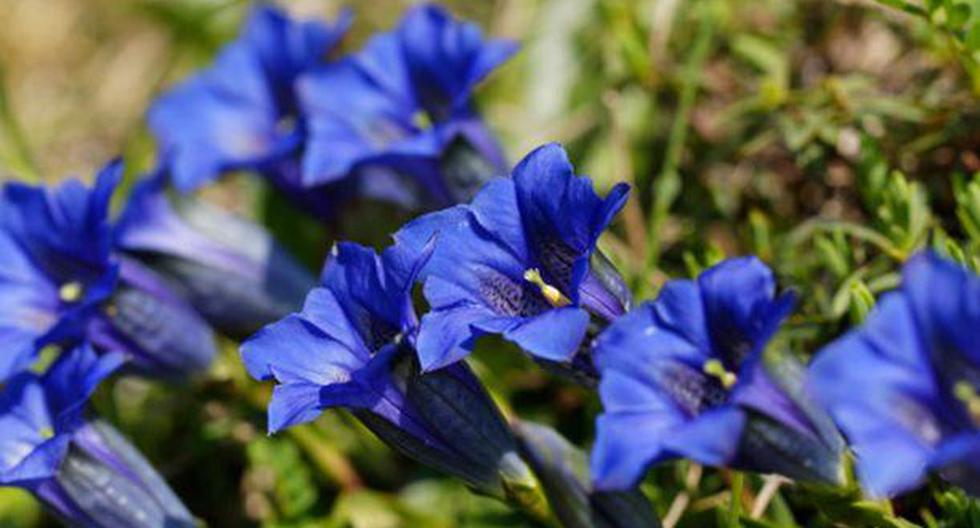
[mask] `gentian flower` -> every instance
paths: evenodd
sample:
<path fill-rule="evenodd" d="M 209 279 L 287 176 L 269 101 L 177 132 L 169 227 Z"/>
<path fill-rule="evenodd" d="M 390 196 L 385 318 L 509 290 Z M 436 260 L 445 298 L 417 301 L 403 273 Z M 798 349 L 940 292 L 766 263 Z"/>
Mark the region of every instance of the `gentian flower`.
<path fill-rule="evenodd" d="M 89 189 L 76 180 L 71 180 L 52 190 L 11 182 L 4 186 L 0 198 L 0 331 L 0 381 L 29 365 L 44 346 L 72 344 L 85 338 L 102 350 L 118 350 L 127 353 L 136 368 L 153 375 L 172 375 L 186 373 L 206 367 L 215 353 L 211 330 L 193 310 L 171 292 L 162 279 L 135 261 L 117 258 L 111 251 L 112 236 L 107 216 L 110 198 L 122 174 L 122 165 L 114 162 L 100 172 L 93 188 Z"/>
<path fill-rule="evenodd" d="M 486 494 L 502 497 L 533 486 L 533 477 L 516 453 L 515 441 L 494 404 L 471 371 L 463 363 L 437 375 L 419 375 L 413 352 L 417 324 L 410 293 L 416 276 L 428 257 L 428 251 L 417 254 L 395 245 L 378 256 L 371 250 L 351 243 L 338 244 L 325 268 L 321 286 L 310 293 L 303 311 L 265 328 L 241 347 L 243 360 L 253 378 L 278 381 L 269 408 L 269 428 L 271 432 L 316 418 L 326 407 L 346 407 L 386 443 L 418 461 L 457 476 Z"/>
<path fill-rule="evenodd" d="M 598 489 L 624 489 L 636 483 L 650 465 L 670 458 L 685 457 L 707 465 L 783 474 L 792 478 L 837 482 L 840 478 L 840 455 L 843 445 L 831 421 L 802 395 L 803 366 L 790 356 L 765 347 L 793 306 L 795 296 L 787 293 L 777 296 L 772 272 L 755 257 L 729 259 L 705 271 L 697 280 L 669 280 L 655 302 L 646 303 L 615 322 L 595 340 L 595 361 L 601 375 L 599 390 L 605 412 L 597 420 L 597 437 L 591 460 L 592 473 Z"/>
<path fill-rule="evenodd" d="M 574 365 L 582 358 L 578 351 L 590 327 L 590 313 L 607 322 L 621 315 L 630 305 L 629 291 L 613 268 L 605 262 L 595 248 L 598 238 L 627 200 L 628 188 L 625 184 L 616 185 L 605 199 L 599 198 L 587 178 L 576 176 L 563 148 L 553 143 L 536 149 L 515 167 L 512 178 L 498 179 L 487 184 L 471 203 L 423 216 L 404 227 L 394 236 L 400 243 L 419 249 L 434 234 L 438 244 L 424 271 L 425 281 L 424 293 L 433 310 L 422 318 L 417 350 L 423 371 L 432 371 L 454 363 L 470 353 L 478 336 L 497 333 L 517 344 L 537 359 L 589 370 L 591 365 Z"/>
<path fill-rule="evenodd" d="M 470 97 L 475 86 L 517 49 L 511 42 L 484 39 L 477 25 L 457 21 L 441 7 L 426 5 L 411 9 L 395 31 L 373 37 L 361 52 L 312 72 L 301 79 L 298 88 L 304 113 L 309 119 L 310 136 L 303 159 L 303 180 L 308 186 L 334 182 L 356 174 L 363 193 L 397 202 L 407 207 L 442 206 L 469 200 L 487 178 L 505 174 L 505 162 L 495 139 L 473 107 Z"/>
<path fill-rule="evenodd" d="M 163 151 L 173 154 L 172 180 L 178 189 L 185 192 L 212 181 L 225 172 L 245 169 L 262 171 L 287 194 L 320 213 L 332 204 L 320 202 L 322 196 L 303 189 L 295 159 L 304 140 L 306 125 L 299 111 L 293 85 L 298 75 L 324 62 L 327 54 L 339 41 L 349 25 L 350 17 L 346 13 L 332 26 L 313 21 L 293 21 L 281 11 L 269 5 L 260 4 L 253 9 L 239 38 L 225 47 L 211 67 L 170 90 L 158 99 L 149 112 L 149 124 Z"/>
<path fill-rule="evenodd" d="M 810 370 L 809 387 L 827 408 L 847 436 L 856 455 L 858 475 L 867 491 L 878 497 L 905 492 L 920 484 L 931 470 L 975 495 L 980 495 L 980 277 L 930 252 L 912 257 L 904 268 L 902 290 L 884 296 L 865 324 L 824 348 L 817 356 Z"/>
<path fill-rule="evenodd" d="M 278 244 L 264 228 L 243 218 L 226 213 L 187 196 L 170 197 L 166 189 L 165 169 L 161 168 L 136 185 L 115 228 L 115 243 L 117 248 L 136 258 L 170 280 L 173 288 L 192 304 L 215 328 L 233 337 L 244 338 L 253 334 L 263 326 L 284 317 L 301 307 L 306 294 L 315 284 L 315 278 Z"/>
<path fill-rule="evenodd" d="M 660 523 L 650 503 L 639 489 L 608 492 L 594 490 L 590 479 L 586 454 L 570 443 L 557 432 L 548 427 L 530 422 L 522 421 L 515 424 L 516 433 L 523 453 L 541 481 L 554 513 L 563 526 L 569 528 L 608 528 L 659 527 Z"/>
<path fill-rule="evenodd" d="M 96 386 L 123 363 L 124 357 L 116 352 L 99 356 L 86 344 L 64 353 L 41 377 L 26 370 L 9 379 L 0 393 L 0 486 L 14 486 L 27 489 L 68 525 L 87 527 L 179 528 L 196 526 L 192 516 L 145 459 L 115 429 L 101 421 L 87 419 L 85 411 L 86 403 Z"/>

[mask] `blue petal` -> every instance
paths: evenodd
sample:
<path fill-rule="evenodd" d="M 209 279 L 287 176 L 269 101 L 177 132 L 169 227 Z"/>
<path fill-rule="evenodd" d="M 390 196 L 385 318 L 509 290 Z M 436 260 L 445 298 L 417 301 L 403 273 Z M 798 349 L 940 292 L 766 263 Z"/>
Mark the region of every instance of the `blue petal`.
<path fill-rule="evenodd" d="M 768 340 L 792 305 L 792 301 L 783 300 L 778 305 L 775 296 L 775 282 L 771 270 L 755 257 L 728 259 L 704 272 L 698 279 L 704 302 L 704 309 L 714 347 L 728 365 L 738 365 L 750 354 Z"/>
<path fill-rule="evenodd" d="M 966 374 L 960 370 L 966 365 L 957 365 L 961 360 L 972 364 L 976 383 L 980 383 L 980 341 L 977 330 L 980 326 L 980 278 L 963 267 L 930 252 L 917 255 L 910 259 L 903 270 L 903 290 L 907 295 L 917 323 L 924 332 L 923 338 L 929 340 L 942 362 L 947 375 L 960 376 Z"/>
<path fill-rule="evenodd" d="M 30 260 L 17 243 L 0 229 L 0 343 L 4 350 L 0 355 L 0 383 L 29 364 L 36 351 L 35 340 L 55 324 L 59 302 L 56 288 Z"/>
<path fill-rule="evenodd" d="M 304 383 L 322 386 L 351 381 L 353 372 L 365 367 L 370 358 L 366 350 L 352 349 L 333 339 L 314 324 L 297 315 L 293 315 L 267 327 L 241 345 L 241 353 L 243 361 L 251 376 L 259 380 L 275 379 L 284 383 Z"/>
<path fill-rule="evenodd" d="M 426 297 L 434 309 L 463 301 L 484 307 L 503 316 L 528 315 L 520 313 L 529 310 L 533 316 L 544 309 L 533 310 L 533 304 L 543 301 L 537 293 L 524 283 L 523 274 L 529 266 L 517 258 L 505 244 L 482 228 L 466 208 L 460 206 L 423 216 L 402 228 L 395 236 L 395 240 L 418 252 L 435 235 L 437 239 L 437 246 L 421 274 L 423 278 L 434 276 L 440 278 L 441 288 L 426 286 Z"/>
<path fill-rule="evenodd" d="M 331 182 L 346 176 L 358 165 L 383 154 L 389 144 L 403 139 L 416 132 L 411 120 L 417 108 L 406 74 L 397 41 L 393 35 L 384 34 L 372 38 L 359 54 L 334 64 L 323 67 L 301 78 L 298 84 L 299 99 L 304 113 L 309 119 L 310 138 L 304 160 L 303 182 L 309 185 Z"/>
<path fill-rule="evenodd" d="M 409 324 L 414 324 L 414 318 L 405 286 L 401 284 L 390 285 L 386 283 L 382 259 L 372 249 L 344 241 L 335 246 L 323 274 L 322 285 L 334 292 L 344 308 L 347 316 L 358 329 L 365 343 L 374 350 L 385 344 L 374 340 L 381 334 L 399 331 Z"/>
<path fill-rule="evenodd" d="M 484 41 L 481 30 L 474 24 L 457 22 L 440 6 L 426 5 L 412 9 L 404 18 L 398 30 L 414 85 L 425 107 L 437 115 L 453 110 L 466 102 L 473 87 L 498 65 L 508 58 L 517 49 L 514 44 L 502 41 Z"/>
<path fill-rule="evenodd" d="M 122 168 L 118 161 L 110 164 L 97 175 L 95 185 L 90 190 L 77 180 L 72 179 L 51 190 L 17 183 L 7 183 L 3 189 L 3 206 L 0 210 L 0 224 L 30 257 L 33 263 L 58 282 L 78 281 L 85 284 L 97 281 L 105 273 L 108 266 L 111 236 L 107 219 L 109 200 L 122 175 Z"/>
<path fill-rule="evenodd" d="M 612 371 L 602 374 L 599 389 L 605 412 L 597 419 L 596 441 L 591 454 L 591 470 L 596 488 L 602 490 L 618 490 L 630 488 L 638 482 L 648 467 L 663 457 L 663 442 L 670 431 L 683 423 L 685 418 L 667 399 L 654 388 L 625 373 Z"/>
<path fill-rule="evenodd" d="M 268 106 L 268 101 L 257 103 L 244 96 L 217 93 L 204 78 L 194 78 L 165 94 L 153 104 L 148 114 L 149 126 L 161 144 L 161 148 L 173 154 L 172 177 L 175 187 L 183 192 L 189 192 L 219 177 L 222 172 L 260 162 L 269 156 L 276 147 L 275 127 L 278 116 L 275 108 Z M 249 63 L 244 51 L 230 50 L 242 55 L 242 65 L 232 68 L 229 64 L 226 75 L 241 80 L 243 87 L 248 87 L 250 78 L 257 84 L 261 73 L 257 64 Z"/>
<path fill-rule="evenodd" d="M 574 302 L 578 302 L 579 288 L 588 270 L 589 258 L 600 235 L 625 203 L 629 189 L 625 184 L 616 186 L 604 201 L 596 194 L 589 179 L 576 176 L 563 148 L 557 144 L 549 144 L 538 148 L 526 156 L 513 171 L 517 200 L 529 245 L 547 281 L 561 289 Z"/>
<path fill-rule="evenodd" d="M 663 439 L 663 448 L 676 456 L 685 457 L 706 465 L 725 466 L 734 459 L 741 439 L 746 417 L 744 412 L 733 406 L 724 406 L 708 410 L 681 426 L 671 430 Z"/>
<path fill-rule="evenodd" d="M 183 191 L 189 191 L 218 177 L 223 171 L 241 168 L 256 168 L 292 152 L 301 138 L 298 129 L 281 129 L 279 121 L 296 110 L 293 82 L 299 74 L 323 62 L 327 51 L 340 39 L 350 21 L 346 12 L 333 27 L 314 22 L 293 23 L 280 11 L 268 6 L 260 6 L 253 11 L 239 39 L 225 47 L 212 67 L 174 88 L 155 102 L 149 113 L 150 126 L 164 151 L 174 154 L 173 177 L 175 185 Z"/>
<path fill-rule="evenodd" d="M 125 355 L 110 352 L 99 356 L 88 343 L 78 346 L 60 357 L 44 375 L 43 380 L 47 396 L 48 407 L 55 420 L 57 430 L 62 430 L 77 425 L 81 419 L 82 409 L 92 394 L 101 382 L 121 367 L 126 362 Z"/>
<path fill-rule="evenodd" d="M 921 375 L 930 370 L 927 353 L 923 349 L 908 303 L 901 294 L 891 294 L 884 297 L 863 327 L 855 330 L 824 348 L 812 363 L 807 386 L 829 411 L 848 438 L 858 458 L 858 472 L 865 487 L 876 496 L 885 496 L 908 490 L 923 479 L 933 443 L 939 439 L 941 426 L 934 412 L 939 390 L 933 377 Z"/>
<path fill-rule="evenodd" d="M 337 383 L 326 386 L 301 382 L 278 385 L 274 388 L 273 395 L 268 408 L 268 432 L 272 434 L 292 426 L 312 421 L 319 417 L 323 410 L 330 407 L 363 408 L 370 407 L 373 396 L 365 390 L 363 386 L 355 382 Z"/>
<path fill-rule="evenodd" d="M 980 432 L 970 431 L 946 439 L 938 448 L 929 465 L 936 470 L 947 480 L 962 487 L 970 494 L 974 496 L 980 495 L 980 456 Z"/>
<path fill-rule="evenodd" d="M 479 306 L 461 304 L 441 309 L 435 309 L 424 315 L 422 319 L 416 345 L 420 365 L 424 372 L 436 370 L 452 364 L 467 356 L 472 350 L 477 338 L 484 333 L 473 326 L 477 323 L 495 319 L 495 314 Z"/>
<path fill-rule="evenodd" d="M 514 180 L 509 178 L 503 178 L 491 181 L 484 186 L 474 199 L 470 207 L 473 216 L 479 224 L 487 233 L 491 233 L 508 247 L 519 260 L 526 262 L 531 262 L 530 254 L 528 248 L 529 241 L 526 234 L 520 211 L 518 206 Z"/>
<path fill-rule="evenodd" d="M 469 209 L 465 206 L 456 206 L 436 212 L 423 215 L 406 224 L 393 235 L 396 245 L 403 247 L 402 251 L 421 256 L 432 239 L 437 239 L 437 248 L 444 245 L 445 234 L 466 229 L 466 225 L 469 221 Z M 431 274 L 439 275 L 439 269 L 446 264 L 443 260 L 434 262 L 430 258 L 419 274 L 418 279 L 424 280 Z M 430 257 L 435 256 L 436 251 Z"/>
<path fill-rule="evenodd" d="M 283 11 L 269 5 L 259 5 L 253 8 L 242 32 L 241 40 L 248 43 L 266 69 L 273 86 L 291 89 L 291 84 L 298 74 L 323 62 L 328 51 L 338 43 L 350 25 L 352 16 L 349 10 L 344 10 L 333 25 L 327 25 L 317 21 L 293 21 Z"/>
<path fill-rule="evenodd" d="M 687 365 L 698 371 L 710 356 L 704 344 L 706 342 L 703 316 L 696 286 L 692 281 L 675 280 L 665 284 L 656 302 L 647 302 L 615 321 L 596 338 L 593 355 L 598 368 L 626 371 L 636 371 L 647 367 L 654 361 L 672 361 Z"/>
<path fill-rule="evenodd" d="M 54 432 L 54 418 L 48 409 L 45 392 L 41 379 L 31 373 L 22 373 L 8 381 L 0 394 L 0 483 L 15 483 L 22 479 L 47 477 L 54 473 L 66 447 L 65 443 L 50 442 L 47 449 L 41 448 L 47 440 L 42 432 Z"/>
<path fill-rule="evenodd" d="M 584 339 L 589 323 L 589 316 L 587 312 L 579 308 L 569 306 L 546 311 L 541 314 L 526 320 L 504 332 L 504 337 L 520 346 L 531 355 L 551 361 L 568 362 L 574 357 Z"/>

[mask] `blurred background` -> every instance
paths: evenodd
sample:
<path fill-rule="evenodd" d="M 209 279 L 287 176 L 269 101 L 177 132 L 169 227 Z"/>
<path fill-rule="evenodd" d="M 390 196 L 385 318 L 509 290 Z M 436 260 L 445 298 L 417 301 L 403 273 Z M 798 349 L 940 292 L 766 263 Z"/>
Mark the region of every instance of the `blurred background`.
<path fill-rule="evenodd" d="M 725 255 L 756 253 L 774 265 L 784 285 L 799 289 L 803 305 L 782 337 L 783 345 L 804 356 L 863 316 L 879 293 L 895 286 L 901 259 L 927 243 L 980 267 L 980 153 L 980 2 L 833 0 L 460 0 L 443 2 L 459 16 L 477 21 L 491 35 L 519 40 L 523 50 L 478 90 L 479 105 L 513 161 L 546 140 L 565 142 L 580 173 L 591 175 L 602 189 L 622 180 L 634 184 L 632 199 L 603 245 L 641 298 L 653 295 L 667 277 L 687 276 Z M 226 342 L 222 359 L 207 377 L 176 388 L 125 378 L 98 393 L 94 406 L 135 440 L 173 484 L 188 506 L 211 526 L 519 526 L 524 523 L 493 502 L 469 494 L 461 485 L 396 457 L 346 414 L 333 411 L 314 424 L 267 438 L 262 408 L 269 389 L 248 381 L 237 360 L 236 343 Z M 209 62 L 219 47 L 233 38 L 250 4 L 244 1 L 168 0 L 1 0 L 0 13 L 0 179 L 37 178 L 51 183 L 69 174 L 88 178 L 107 160 L 123 154 L 132 175 L 153 165 L 153 147 L 143 115 L 158 92 Z M 580 446 L 588 446 L 598 405 L 594 395 L 541 374 L 501 342 L 488 342 L 477 355 L 476 368 L 498 398 L 521 416 L 553 424 Z M 403 217 L 367 230 L 363 224 L 379 212 L 369 207 L 330 227 L 285 222 L 263 199 L 263 186 L 241 175 L 205 192 L 209 198 L 264 221 L 314 268 L 334 238 L 380 245 Z M 664 465 L 644 485 L 663 515 L 680 491 L 691 493 L 691 505 L 680 525 L 700 526 L 725 491 L 725 472 L 709 472 L 692 487 L 686 463 Z M 357 14 L 343 51 L 357 50 L 371 32 L 392 28 L 409 2 L 305 0 L 280 3 L 296 14 L 331 18 L 346 6 Z M 51 525 L 27 495 L 0 489 L 0 527 Z M 776 497 L 793 527 L 820 515 L 791 489 Z M 897 506 L 914 521 L 947 507 L 922 492 Z M 932 9 L 955 3 L 974 6 L 965 12 Z"/>

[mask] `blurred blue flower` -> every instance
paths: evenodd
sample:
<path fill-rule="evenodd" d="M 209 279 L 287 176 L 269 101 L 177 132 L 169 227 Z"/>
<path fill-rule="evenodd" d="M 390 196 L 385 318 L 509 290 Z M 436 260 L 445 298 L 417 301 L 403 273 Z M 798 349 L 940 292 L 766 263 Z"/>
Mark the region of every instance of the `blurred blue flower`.
<path fill-rule="evenodd" d="M 515 442 L 500 414 L 473 373 L 463 364 L 438 375 L 419 375 L 412 350 L 417 324 L 411 297 L 412 286 L 431 249 L 416 253 L 395 245 L 378 256 L 371 249 L 346 242 L 336 246 L 324 270 L 321 286 L 310 293 L 303 311 L 269 326 L 241 346 L 242 358 L 250 374 L 258 380 L 277 380 L 269 410 L 269 428 L 272 432 L 316 418 L 326 407 L 350 408 L 358 418 L 386 443 L 423 463 L 455 475 L 488 494 L 502 496 L 509 488 L 532 479 L 529 471 L 516 454 Z"/>
<path fill-rule="evenodd" d="M 112 353 L 99 356 L 86 344 L 65 353 L 41 376 L 23 371 L 10 379 L 0 393 L 0 486 L 16 486 L 29 490 L 68 525 L 90 527 L 130 526 L 140 528 L 171 528 L 195 526 L 192 516 L 138 452 L 107 424 L 87 419 L 85 413 L 87 400 L 100 382 L 118 368 L 125 360 L 121 354 Z"/>
<path fill-rule="evenodd" d="M 125 351 L 137 367 L 149 374 L 168 375 L 184 373 L 202 368 L 209 364 L 214 351 L 211 331 L 195 312 L 172 293 L 160 278 L 134 261 L 116 258 L 111 252 L 112 236 L 107 216 L 110 198 L 122 175 L 122 165 L 114 162 L 100 172 L 91 190 L 75 179 L 53 189 L 13 183 L 4 184 L 0 198 L 0 338 L 4 351 L 0 356 L 0 381 L 29 366 L 38 351 L 49 345 L 64 345 L 87 339 L 103 350 Z"/>
<path fill-rule="evenodd" d="M 832 425 L 801 393 L 802 366 L 786 354 L 763 353 L 769 340 L 795 304 L 792 294 L 776 295 L 772 272 L 760 261 L 752 257 L 726 260 L 704 272 L 696 281 L 680 280 L 668 281 L 656 301 L 646 303 L 612 324 L 595 342 L 595 361 L 601 375 L 599 390 L 604 410 L 597 423 L 597 437 L 590 464 L 599 489 L 625 489 L 635 484 L 651 464 L 675 457 L 687 457 L 703 464 L 783 474 L 793 478 L 839 481 L 841 442 Z"/>
<path fill-rule="evenodd" d="M 161 168 L 136 184 L 115 227 L 115 245 L 121 250 L 135 257 L 171 281 L 172 288 L 185 298 L 219 331 L 236 338 L 248 337 L 265 325 L 284 317 L 301 307 L 306 294 L 316 283 L 315 278 L 278 244 L 264 228 L 243 218 L 226 213 L 187 196 L 170 197 L 166 188 L 165 169 Z"/>
<path fill-rule="evenodd" d="M 809 388 L 825 404 L 848 438 L 858 459 L 857 471 L 866 489 L 876 496 L 887 496 L 910 490 L 922 482 L 930 470 L 980 496 L 980 277 L 930 252 L 914 256 L 905 266 L 901 291 L 885 295 L 866 323 L 828 346 L 817 355 L 810 370 Z"/>
<path fill-rule="evenodd" d="M 292 21 L 285 13 L 269 5 L 259 4 L 252 11 L 239 38 L 226 46 L 211 67 L 173 88 L 158 99 L 149 111 L 149 124 L 163 151 L 173 154 L 173 182 L 180 191 L 188 191 L 214 180 L 226 171 L 249 169 L 263 171 L 288 194 L 298 197 L 308 197 L 301 184 L 295 160 L 305 136 L 305 123 L 299 111 L 293 84 L 297 77 L 325 61 L 327 54 L 343 36 L 350 22 L 350 14 L 344 13 L 333 26 L 314 21 Z"/>
<path fill-rule="evenodd" d="M 617 184 L 605 199 L 598 197 L 589 178 L 576 176 L 562 147 L 553 143 L 533 150 L 514 170 L 512 178 L 494 180 L 486 185 L 472 203 L 429 214 L 411 222 L 394 236 L 400 243 L 419 249 L 431 236 L 437 236 L 437 247 L 424 270 L 425 294 L 433 310 L 422 318 L 417 350 L 423 371 L 431 371 L 450 365 L 469 354 L 480 334 L 500 334 L 541 360 L 563 363 L 573 362 L 590 326 L 590 312 L 610 322 L 629 308 L 629 293 L 615 271 L 599 274 L 593 264 L 597 240 L 627 199 L 628 185 Z"/>
<path fill-rule="evenodd" d="M 407 207 L 442 206 L 469 200 L 483 182 L 506 171 L 504 159 L 495 138 L 473 107 L 470 97 L 475 86 L 517 49 L 512 42 L 484 39 L 477 25 L 457 21 L 441 7 L 426 4 L 409 10 L 397 30 L 373 37 L 359 53 L 319 69 L 301 79 L 298 86 L 302 107 L 309 120 L 310 137 L 303 160 L 303 181 L 309 185 L 334 182 L 356 174 L 363 193 L 398 202 Z"/>

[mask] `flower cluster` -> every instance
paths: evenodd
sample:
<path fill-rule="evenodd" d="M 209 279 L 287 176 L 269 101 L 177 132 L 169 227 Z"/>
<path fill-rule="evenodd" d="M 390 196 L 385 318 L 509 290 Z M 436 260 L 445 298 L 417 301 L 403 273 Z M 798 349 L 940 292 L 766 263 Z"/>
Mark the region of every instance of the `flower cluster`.
<path fill-rule="evenodd" d="M 119 219 L 110 219 L 109 202 L 122 177 L 123 165 L 115 161 L 101 171 L 90 189 L 74 178 L 53 189 L 8 182 L 0 194 L 0 302 L 3 308 L 0 318 L 0 423 L 0 483 L 28 488 L 68 523 L 85 526 L 195 526 L 194 519 L 143 458 L 112 426 L 86 413 L 86 402 L 100 382 L 117 370 L 168 380 L 203 372 L 216 354 L 212 325 L 230 334 L 247 334 L 295 309 L 313 279 L 275 244 L 260 226 L 242 220 L 208 212 L 205 206 L 188 202 L 180 215 L 153 174 L 140 183 Z"/>
<path fill-rule="evenodd" d="M 345 32 L 351 18 L 345 13 L 331 26 L 314 21 L 296 22 L 269 5 L 254 8 L 239 38 L 224 49 L 213 66 L 167 92 L 150 110 L 149 121 L 162 149 L 173 155 L 171 178 L 178 190 L 192 190 L 232 170 L 250 169 L 262 174 L 308 211 L 322 217 L 331 216 L 343 197 L 352 193 L 391 201 L 412 208 L 443 206 L 470 198 L 483 182 L 506 171 L 503 154 L 470 100 L 473 87 L 516 50 L 512 43 L 484 40 L 477 26 L 457 21 L 438 6 L 420 6 L 410 11 L 396 30 L 373 37 L 360 52 L 334 61 L 325 60 Z"/>
<path fill-rule="evenodd" d="M 668 280 L 657 296 L 634 307 L 630 288 L 598 243 L 630 196 L 623 182 L 600 195 L 589 178 L 577 175 L 562 145 L 546 143 L 510 169 L 471 98 L 474 87 L 516 50 L 509 42 L 485 39 L 479 29 L 430 4 L 413 8 L 393 31 L 373 36 L 356 54 L 328 60 L 351 21 L 345 13 L 333 25 L 292 20 L 273 6 L 255 6 L 241 35 L 205 70 L 162 95 L 148 114 L 160 146 L 159 166 L 135 181 L 117 216 L 110 215 L 111 197 L 124 176 L 121 162 L 109 163 L 90 188 L 73 179 L 54 189 L 9 182 L 0 195 L 0 483 L 28 489 L 72 526 L 193 527 L 194 518 L 146 461 L 117 431 L 86 409 L 91 394 L 116 370 L 170 381 L 206 370 L 216 353 L 214 333 L 242 340 L 240 356 L 251 378 L 276 384 L 267 408 L 270 434 L 311 421 L 330 408 L 344 408 L 390 447 L 546 522 L 553 515 L 569 526 L 654 526 L 659 521 L 639 486 L 651 465 L 674 459 L 831 485 L 847 484 L 846 450 L 853 451 L 864 488 L 877 497 L 911 491 L 930 471 L 976 495 L 980 486 L 980 277 L 937 254 L 921 253 L 906 262 L 901 288 L 885 296 L 867 321 L 818 353 L 809 369 L 778 336 L 797 304 L 794 291 L 780 291 L 773 271 L 755 256 L 725 259 L 691 279 Z M 318 281 L 260 226 L 184 194 L 237 169 L 258 172 L 312 214 L 332 217 L 342 197 L 369 196 L 427 212 L 403 225 L 382 252 L 347 241 L 334 244 Z M 544 367 L 596 391 L 602 408 L 590 457 L 549 428 L 517 419 L 499 405 L 466 359 L 486 335 L 497 335 Z"/>

